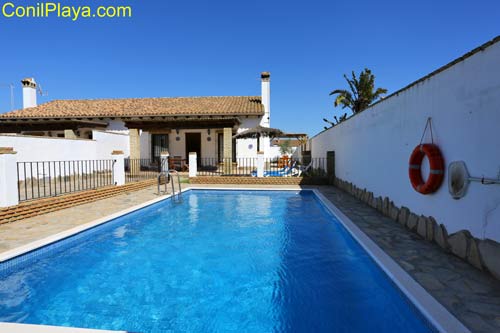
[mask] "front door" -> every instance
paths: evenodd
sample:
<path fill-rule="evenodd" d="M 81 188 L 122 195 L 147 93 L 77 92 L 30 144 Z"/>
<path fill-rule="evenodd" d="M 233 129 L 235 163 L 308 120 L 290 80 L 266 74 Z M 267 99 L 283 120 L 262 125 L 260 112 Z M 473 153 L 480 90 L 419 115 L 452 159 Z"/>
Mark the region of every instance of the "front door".
<path fill-rule="evenodd" d="M 197 157 L 198 165 L 199 163 L 200 165 L 202 156 L 201 155 L 201 133 L 186 133 L 185 135 L 185 139 L 186 145 L 185 143 L 186 151 L 186 159 L 190 158 L 189 157 L 189 153 L 191 152 L 195 152 L 197 153 Z"/>

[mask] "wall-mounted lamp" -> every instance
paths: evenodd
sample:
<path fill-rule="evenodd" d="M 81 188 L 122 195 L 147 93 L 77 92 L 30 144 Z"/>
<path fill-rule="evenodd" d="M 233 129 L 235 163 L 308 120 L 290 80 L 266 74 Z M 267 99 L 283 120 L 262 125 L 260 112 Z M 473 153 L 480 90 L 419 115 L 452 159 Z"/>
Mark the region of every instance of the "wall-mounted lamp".
<path fill-rule="evenodd" d="M 176 134 L 179 134 L 179 129 L 176 129 Z"/>
<path fill-rule="evenodd" d="M 211 130 L 209 129 L 207 129 L 207 134 L 210 135 L 211 134 Z"/>

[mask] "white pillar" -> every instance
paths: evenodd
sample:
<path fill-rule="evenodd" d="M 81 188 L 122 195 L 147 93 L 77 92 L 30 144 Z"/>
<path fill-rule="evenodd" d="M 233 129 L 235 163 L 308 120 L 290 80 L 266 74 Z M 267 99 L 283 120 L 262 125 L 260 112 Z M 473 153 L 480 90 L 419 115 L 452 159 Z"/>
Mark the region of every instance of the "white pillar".
<path fill-rule="evenodd" d="M 125 185 L 125 172 L 124 155 L 124 151 L 114 150 L 111 155 L 115 162 L 113 164 L 113 181 L 116 186 Z"/>
<path fill-rule="evenodd" d="M 19 195 L 17 181 L 18 180 L 17 173 L 17 163 L 16 152 L 11 148 L 0 148 L 0 207 L 5 207 L 17 205 L 19 202 Z"/>
<path fill-rule="evenodd" d="M 257 177 L 264 177 L 264 152 L 257 152 Z"/>
<path fill-rule="evenodd" d="M 170 155 L 168 151 L 164 151 L 160 153 L 161 169 L 162 172 L 168 173 L 169 169 L 169 157 Z"/>
<path fill-rule="evenodd" d="M 196 177 L 197 175 L 197 153 L 195 152 L 190 152 L 189 155 L 189 177 Z"/>

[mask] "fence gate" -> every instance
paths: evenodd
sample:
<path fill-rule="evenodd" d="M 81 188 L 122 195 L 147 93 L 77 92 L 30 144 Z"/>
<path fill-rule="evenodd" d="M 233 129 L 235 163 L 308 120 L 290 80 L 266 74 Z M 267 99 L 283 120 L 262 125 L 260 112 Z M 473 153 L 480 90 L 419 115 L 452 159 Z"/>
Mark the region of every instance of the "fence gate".
<path fill-rule="evenodd" d="M 327 151 L 327 175 L 331 177 L 334 177 L 335 175 L 335 151 Z"/>

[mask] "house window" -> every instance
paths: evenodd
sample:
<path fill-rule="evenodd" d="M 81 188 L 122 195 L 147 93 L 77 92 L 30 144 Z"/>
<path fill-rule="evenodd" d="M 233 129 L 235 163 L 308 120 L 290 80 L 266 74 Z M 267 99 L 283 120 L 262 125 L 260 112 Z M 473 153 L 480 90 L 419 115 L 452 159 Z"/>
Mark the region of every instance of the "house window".
<path fill-rule="evenodd" d="M 168 134 L 152 134 L 151 137 L 151 155 L 152 159 L 160 159 L 160 155 L 163 151 L 168 150 Z"/>

